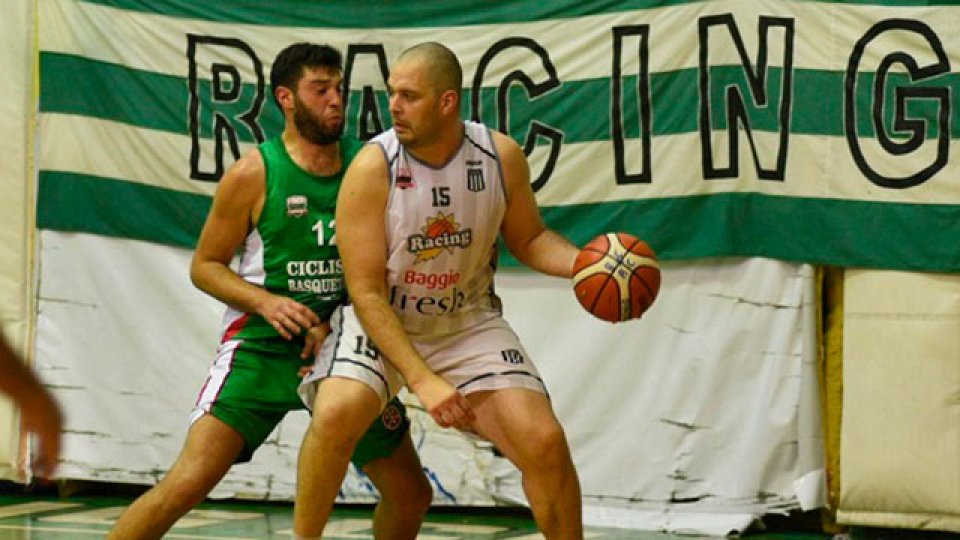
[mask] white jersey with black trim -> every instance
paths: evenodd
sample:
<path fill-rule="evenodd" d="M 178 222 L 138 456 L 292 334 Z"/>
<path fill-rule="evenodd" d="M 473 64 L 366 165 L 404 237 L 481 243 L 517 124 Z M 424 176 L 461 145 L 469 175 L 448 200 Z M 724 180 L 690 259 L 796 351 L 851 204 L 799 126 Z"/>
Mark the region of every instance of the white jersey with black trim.
<path fill-rule="evenodd" d="M 433 167 L 418 160 L 406 151 L 391 128 L 370 141 L 379 145 L 388 164 L 390 189 L 385 218 L 388 247 L 387 273 L 389 300 L 411 338 L 422 339 L 450 335 L 501 315 L 500 302 L 493 290 L 493 277 L 497 261 L 497 241 L 507 202 L 500 161 L 488 128 L 482 124 L 466 121 L 464 125 L 464 138 L 458 151 L 442 167 Z"/>

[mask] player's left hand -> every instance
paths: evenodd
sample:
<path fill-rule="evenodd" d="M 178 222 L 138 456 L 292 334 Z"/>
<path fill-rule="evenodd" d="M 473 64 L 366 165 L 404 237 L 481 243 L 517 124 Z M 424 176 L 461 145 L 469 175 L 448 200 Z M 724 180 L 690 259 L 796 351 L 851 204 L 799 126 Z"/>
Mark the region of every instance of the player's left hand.
<path fill-rule="evenodd" d="M 313 359 L 319 351 L 323 342 L 330 333 L 331 329 L 328 320 L 313 326 L 308 329 L 305 336 L 305 344 L 300 356 L 303 360 Z"/>
<path fill-rule="evenodd" d="M 467 399 L 449 383 L 440 377 L 432 373 L 418 384 L 409 384 L 410 388 L 420 400 L 426 410 L 441 428 L 449 428 L 466 429 L 470 427 L 475 420 L 475 415 Z"/>

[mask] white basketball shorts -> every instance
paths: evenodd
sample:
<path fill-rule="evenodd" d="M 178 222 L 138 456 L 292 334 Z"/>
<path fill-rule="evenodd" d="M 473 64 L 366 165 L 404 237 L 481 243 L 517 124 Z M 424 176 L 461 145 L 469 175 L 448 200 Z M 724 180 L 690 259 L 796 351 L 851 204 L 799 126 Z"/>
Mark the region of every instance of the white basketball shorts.
<path fill-rule="evenodd" d="M 502 317 L 495 317 L 490 320 L 460 332 L 427 341 L 413 340 L 413 344 L 431 369 L 453 385 L 464 395 L 474 392 L 519 387 L 548 394 L 538 371 L 513 330 Z M 330 319 L 331 333 L 323 343 L 311 371 L 303 380 L 299 388 L 300 395 L 307 407 L 312 407 L 320 380 L 329 377 L 342 377 L 362 381 L 378 393 L 383 407 L 405 385 L 402 376 L 384 357 L 368 339 L 352 305 L 338 307 Z"/>

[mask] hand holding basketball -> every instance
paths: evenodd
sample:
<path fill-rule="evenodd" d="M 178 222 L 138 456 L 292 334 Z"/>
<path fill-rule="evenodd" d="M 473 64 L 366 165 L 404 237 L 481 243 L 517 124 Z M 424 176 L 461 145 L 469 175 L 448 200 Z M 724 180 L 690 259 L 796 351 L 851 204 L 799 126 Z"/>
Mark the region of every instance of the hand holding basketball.
<path fill-rule="evenodd" d="M 576 298 L 586 310 L 598 318 L 614 323 L 639 318 L 650 306 L 658 294 L 661 278 L 657 258 L 651 248 L 643 241 L 627 233 L 607 233 L 595 237 L 584 246 L 575 260 L 573 281 Z"/>

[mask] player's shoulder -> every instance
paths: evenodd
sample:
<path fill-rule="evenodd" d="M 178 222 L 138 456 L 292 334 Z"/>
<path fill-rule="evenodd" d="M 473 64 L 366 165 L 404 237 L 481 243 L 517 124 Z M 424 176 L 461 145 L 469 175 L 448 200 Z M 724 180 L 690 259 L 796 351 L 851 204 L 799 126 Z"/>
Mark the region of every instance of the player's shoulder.
<path fill-rule="evenodd" d="M 525 157 L 523 151 L 517 142 L 511 137 L 497 130 L 489 129 L 491 141 L 495 148 L 497 155 L 503 160 L 509 161 Z"/>
<path fill-rule="evenodd" d="M 485 124 L 479 122 L 467 120 L 463 122 L 465 137 L 473 144 L 488 152 L 496 151 L 494 152 L 501 155 L 506 152 L 511 154 L 520 151 L 520 147 L 511 137 L 491 128 Z"/>
<path fill-rule="evenodd" d="M 366 174 L 379 173 L 386 173 L 387 168 L 384 150 L 380 145 L 372 140 L 361 145 L 350 163 L 349 170 Z"/>
<path fill-rule="evenodd" d="M 234 197 L 239 196 L 245 198 L 258 196 L 265 190 L 266 176 L 266 167 L 263 155 L 258 146 L 248 151 L 230 166 L 218 183 L 217 192 L 222 197 Z"/>
<path fill-rule="evenodd" d="M 243 179 L 252 178 L 263 178 L 265 171 L 265 163 L 263 154 L 259 146 L 249 150 L 232 165 L 223 178 L 232 177 Z"/>

